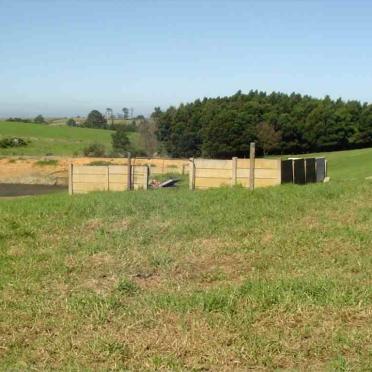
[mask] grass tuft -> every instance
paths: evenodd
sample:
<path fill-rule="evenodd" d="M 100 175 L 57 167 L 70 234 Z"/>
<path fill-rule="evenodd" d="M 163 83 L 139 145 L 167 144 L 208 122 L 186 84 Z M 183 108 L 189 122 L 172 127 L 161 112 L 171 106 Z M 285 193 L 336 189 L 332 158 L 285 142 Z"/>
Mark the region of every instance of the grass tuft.
<path fill-rule="evenodd" d="M 130 296 L 133 296 L 139 292 L 139 288 L 137 284 L 132 281 L 128 280 L 130 279 L 122 278 L 124 279 L 121 279 L 117 287 L 117 290 L 122 294 Z"/>

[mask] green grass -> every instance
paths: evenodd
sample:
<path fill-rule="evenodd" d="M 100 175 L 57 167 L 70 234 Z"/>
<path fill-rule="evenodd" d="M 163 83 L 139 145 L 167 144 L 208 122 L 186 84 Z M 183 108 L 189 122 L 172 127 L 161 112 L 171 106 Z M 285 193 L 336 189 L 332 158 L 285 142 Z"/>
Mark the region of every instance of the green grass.
<path fill-rule="evenodd" d="M 35 164 L 39 166 L 54 166 L 58 164 L 58 160 L 54 159 L 46 159 L 42 160 L 38 160 Z"/>
<path fill-rule="evenodd" d="M 372 176 L 371 149 L 362 149 L 358 150 L 348 151 L 343 151 L 330 153 L 326 153 L 320 154 L 326 156 L 331 165 L 333 164 L 331 171 L 332 176 L 337 180 L 354 180 Z"/>
<path fill-rule="evenodd" d="M 4 137 L 20 137 L 32 141 L 27 147 L 0 149 L 0 155 L 45 155 L 49 154 L 58 155 L 66 155 L 71 156 L 75 154 L 82 155 L 82 150 L 91 143 L 98 142 L 104 144 L 108 152 L 112 150 L 111 141 L 111 137 L 112 131 L 95 129 L 81 128 L 76 128 L 64 126 L 54 126 L 26 123 L 13 123 L 0 121 L 0 139 Z M 129 136 L 135 146 L 138 142 L 138 137 L 137 133 L 130 133 Z"/>
<path fill-rule="evenodd" d="M 304 186 L 288 185 L 250 192 L 240 187 L 191 192 L 184 188 L 120 193 L 95 193 L 70 197 L 64 193 L 0 201 L 0 369 L 127 370 L 277 370 L 293 370 L 366 371 L 370 369 L 372 336 L 371 323 L 372 301 L 371 277 L 372 263 L 372 181 L 364 179 L 371 174 L 372 149 L 328 154 L 331 182 Z"/>
<path fill-rule="evenodd" d="M 343 180 L 354 180 L 367 177 L 372 175 L 371 153 L 372 149 L 368 148 L 366 149 L 362 149 L 347 151 L 341 151 L 325 153 L 308 154 L 302 156 L 306 157 L 311 157 L 316 156 L 318 157 L 325 156 L 331 165 L 330 170 L 330 175 L 335 179 L 340 181 Z M 300 157 L 303 155 L 298 155 Z"/>

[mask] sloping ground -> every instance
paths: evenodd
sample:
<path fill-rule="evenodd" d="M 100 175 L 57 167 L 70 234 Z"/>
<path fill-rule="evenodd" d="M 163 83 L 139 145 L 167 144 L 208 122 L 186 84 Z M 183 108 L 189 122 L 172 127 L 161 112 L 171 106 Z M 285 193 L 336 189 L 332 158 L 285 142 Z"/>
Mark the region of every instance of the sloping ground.
<path fill-rule="evenodd" d="M 367 148 L 369 149 L 364 149 L 348 151 L 344 151 L 329 153 L 324 153 L 328 160 L 331 167 L 330 171 L 332 176 L 336 180 L 352 180 L 363 179 L 366 177 L 372 176 L 372 148 Z"/>
<path fill-rule="evenodd" d="M 329 172 L 333 179 L 338 181 L 345 180 L 349 180 L 364 179 L 365 177 L 372 176 L 372 148 L 367 148 L 363 149 L 352 150 L 346 151 L 328 152 L 300 155 L 289 155 L 285 158 L 293 156 L 304 157 L 326 157 L 329 163 Z"/>
<path fill-rule="evenodd" d="M 302 186 L 289 185 L 249 192 L 241 188 L 201 191 L 165 190 L 122 193 L 94 194 L 72 197 L 62 194 L 0 201 L 0 369 L 143 369 L 247 370 L 297 369 L 304 370 L 369 370 L 371 357 L 372 331 L 370 325 L 372 306 L 371 274 L 372 264 L 372 182 L 365 179 L 372 163 L 372 151 L 364 150 L 358 155 L 345 153 L 329 154 L 331 183 Z M 360 163 L 361 157 L 371 165 Z"/>
<path fill-rule="evenodd" d="M 0 138 L 7 137 L 19 137 L 30 140 L 30 144 L 25 147 L 0 149 L 0 155 L 39 155 L 43 156 L 48 155 L 67 155 L 71 156 L 75 154 L 81 155 L 84 148 L 90 144 L 95 142 L 102 143 L 108 152 L 112 149 L 111 140 L 112 131 L 106 130 L 60 126 L 51 126 L 38 124 L 5 122 L 0 122 Z M 138 138 L 137 133 L 130 133 L 129 137 L 136 146 Z"/>

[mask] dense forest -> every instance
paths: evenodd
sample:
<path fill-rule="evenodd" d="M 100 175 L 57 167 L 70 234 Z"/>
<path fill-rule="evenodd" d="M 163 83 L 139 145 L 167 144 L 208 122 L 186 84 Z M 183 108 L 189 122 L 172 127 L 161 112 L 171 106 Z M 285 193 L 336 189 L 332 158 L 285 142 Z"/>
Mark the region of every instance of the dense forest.
<path fill-rule="evenodd" d="M 168 154 L 175 157 L 183 157 L 198 156 L 220 158 L 228 158 L 232 156 L 246 157 L 249 152 L 249 143 L 255 140 L 258 152 L 268 154 L 290 154 L 367 147 L 372 145 L 372 105 L 355 101 L 332 100 L 327 96 L 323 99 L 317 99 L 306 95 L 275 93 L 268 94 L 263 92 L 251 91 L 246 95 L 239 91 L 231 97 L 206 98 L 186 104 L 181 104 L 178 108 L 172 107 L 163 112 L 157 107 L 151 117 L 156 120 L 158 137 Z"/>

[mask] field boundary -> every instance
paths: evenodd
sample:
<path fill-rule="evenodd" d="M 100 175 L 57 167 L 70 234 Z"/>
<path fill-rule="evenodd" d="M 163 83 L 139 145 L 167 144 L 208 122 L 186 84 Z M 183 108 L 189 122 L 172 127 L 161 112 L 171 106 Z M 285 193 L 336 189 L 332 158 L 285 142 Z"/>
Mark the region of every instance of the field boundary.
<path fill-rule="evenodd" d="M 149 171 L 148 166 L 109 165 L 94 166 L 84 165 L 79 165 L 77 166 L 71 163 L 69 167 L 69 193 L 70 195 L 74 194 L 85 193 L 93 191 L 126 191 L 132 189 L 136 190 L 141 189 L 147 190 L 148 186 L 148 179 Z"/>
<path fill-rule="evenodd" d="M 230 160 L 204 159 L 199 158 L 197 159 L 191 158 L 189 161 L 189 187 L 191 190 L 198 189 L 206 189 L 214 187 L 232 186 L 239 185 L 249 188 L 260 187 L 276 186 L 281 184 L 281 159 L 257 159 L 253 162 L 249 159 L 240 159 L 235 157 Z M 252 184 L 251 180 L 255 181 Z"/>
<path fill-rule="evenodd" d="M 76 157 L 42 156 L 37 157 L 33 156 L 5 156 L 0 158 L 0 183 L 20 183 L 29 184 L 68 185 L 68 174 L 69 164 L 80 165 L 127 165 L 127 158 L 121 158 Z M 188 169 L 189 159 L 149 158 L 143 157 L 141 158 L 132 158 L 131 163 L 136 166 L 148 166 L 150 175 L 156 176 L 168 173 L 179 174 L 188 174 Z"/>

